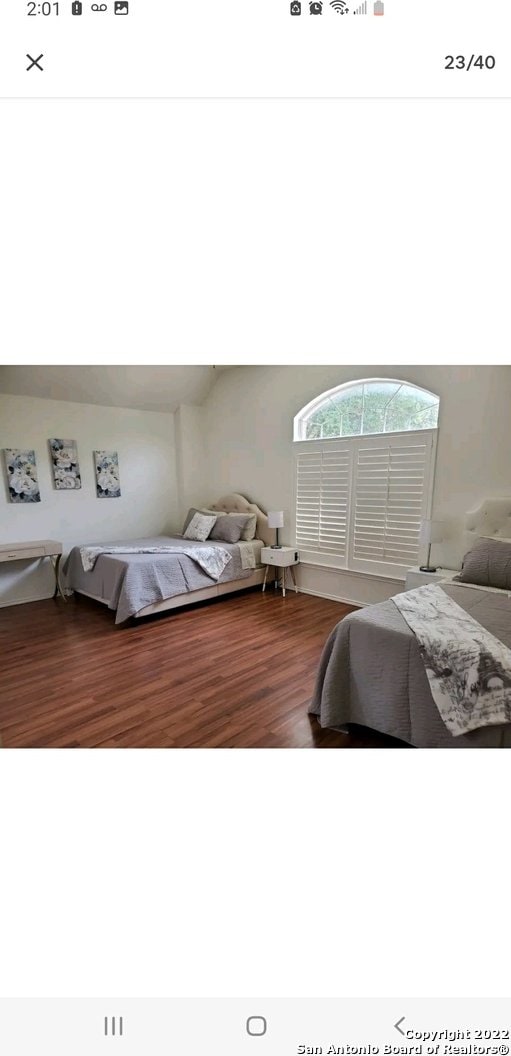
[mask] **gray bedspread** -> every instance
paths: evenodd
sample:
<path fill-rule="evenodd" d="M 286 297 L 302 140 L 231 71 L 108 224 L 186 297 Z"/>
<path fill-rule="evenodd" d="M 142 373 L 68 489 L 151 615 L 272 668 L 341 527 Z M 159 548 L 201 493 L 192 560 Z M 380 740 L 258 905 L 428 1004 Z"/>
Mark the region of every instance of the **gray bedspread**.
<path fill-rule="evenodd" d="M 191 558 L 181 553 L 169 554 L 103 554 L 98 557 L 92 570 L 84 571 L 78 546 L 72 549 L 63 569 L 63 580 L 66 587 L 107 601 L 109 609 L 116 609 L 116 623 L 121 623 L 147 606 L 185 593 L 210 587 L 217 583 L 249 578 L 253 570 L 242 568 L 240 549 L 238 545 L 222 542 L 207 545 L 217 545 L 230 553 L 231 558 L 218 580 L 214 580 Z M 184 546 L 182 537 L 157 536 L 149 539 L 123 540 L 125 546 Z M 204 543 L 186 540 L 186 548 L 204 547 Z"/>
<path fill-rule="evenodd" d="M 459 737 L 453 737 L 444 724 L 432 697 L 417 640 L 394 603 L 390 600 L 349 614 L 333 630 L 324 648 L 310 710 L 324 727 L 341 728 L 350 724 L 359 724 L 400 739 L 416 747 L 511 747 L 511 724 L 481 728 Z M 505 592 L 491 592 L 445 582 L 441 587 L 459 605 L 507 646 L 511 648 L 511 598 Z"/>

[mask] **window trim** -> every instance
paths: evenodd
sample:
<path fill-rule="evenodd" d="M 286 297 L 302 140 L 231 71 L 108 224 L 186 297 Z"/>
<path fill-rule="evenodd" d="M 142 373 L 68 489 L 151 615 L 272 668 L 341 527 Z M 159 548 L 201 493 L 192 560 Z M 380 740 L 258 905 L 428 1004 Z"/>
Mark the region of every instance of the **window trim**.
<path fill-rule="evenodd" d="M 384 377 L 372 377 L 370 378 L 361 378 L 338 385 L 331 389 L 327 390 L 312 400 L 295 415 L 293 422 L 293 443 L 325 443 L 335 440 L 346 440 L 362 436 L 388 436 L 403 432 L 410 432 L 429 431 L 433 428 L 438 430 L 438 426 L 421 429 L 388 431 L 381 433 L 364 433 L 308 439 L 305 435 L 307 421 L 311 414 L 334 396 L 342 392 L 358 386 L 383 383 L 401 385 L 427 394 L 435 398 L 440 408 L 440 398 L 436 393 L 412 382 L 403 379 Z"/>

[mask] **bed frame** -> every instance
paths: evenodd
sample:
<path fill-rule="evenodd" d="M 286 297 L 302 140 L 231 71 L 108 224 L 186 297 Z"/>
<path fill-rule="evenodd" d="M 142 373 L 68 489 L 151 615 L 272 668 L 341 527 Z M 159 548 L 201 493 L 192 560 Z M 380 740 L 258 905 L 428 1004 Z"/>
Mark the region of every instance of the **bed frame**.
<path fill-rule="evenodd" d="M 482 501 L 478 507 L 466 514 L 464 525 L 464 534 L 463 538 L 465 550 L 468 550 L 479 537 L 511 540 L 511 498 L 490 498 Z"/>
<path fill-rule="evenodd" d="M 145 607 L 138 612 L 133 618 L 137 619 L 150 615 L 182 607 L 243 590 L 262 584 L 264 577 L 264 568 L 257 568 L 250 577 L 214 584 L 209 587 L 181 594 Z M 251 503 L 242 495 L 235 493 L 231 493 L 203 507 L 221 513 L 229 513 L 256 514 L 256 538 L 262 540 L 267 545 L 271 545 L 272 534 L 268 524 L 268 517 L 255 503 Z M 104 604 L 108 604 L 108 600 L 88 593 L 87 596 Z"/>
<path fill-rule="evenodd" d="M 187 605 L 222 596 L 262 584 L 264 576 L 264 569 L 255 569 L 251 577 L 214 584 L 210 587 L 190 592 L 147 606 L 136 614 L 136 619 L 156 613 L 174 609 Z M 271 542 L 271 529 L 269 528 L 267 515 L 254 503 L 249 502 L 245 497 L 237 493 L 231 493 L 203 507 L 221 513 L 256 514 L 256 538 L 261 539 L 268 546 Z"/>

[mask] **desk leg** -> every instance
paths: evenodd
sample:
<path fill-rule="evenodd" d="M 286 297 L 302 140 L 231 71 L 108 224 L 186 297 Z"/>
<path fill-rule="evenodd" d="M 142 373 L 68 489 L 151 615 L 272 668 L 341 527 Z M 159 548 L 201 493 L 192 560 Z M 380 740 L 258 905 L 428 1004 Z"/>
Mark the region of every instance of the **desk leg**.
<path fill-rule="evenodd" d="M 58 555 L 51 555 L 50 559 L 54 571 L 56 584 L 55 587 L 54 598 L 60 595 L 62 599 L 66 602 L 67 600 L 61 586 L 59 570 L 61 555 L 57 554 Z"/>
<path fill-rule="evenodd" d="M 287 566 L 283 566 L 282 571 L 282 595 L 284 599 L 286 595 L 286 580 Z"/>
<path fill-rule="evenodd" d="M 269 566 L 267 564 L 265 567 L 265 571 L 262 589 L 262 592 L 264 592 L 266 588 L 267 577 L 268 575 L 268 570 Z"/>
<path fill-rule="evenodd" d="M 298 589 L 296 579 L 295 573 L 294 566 L 289 566 L 293 582 L 295 589 L 295 593 L 298 593 Z"/>

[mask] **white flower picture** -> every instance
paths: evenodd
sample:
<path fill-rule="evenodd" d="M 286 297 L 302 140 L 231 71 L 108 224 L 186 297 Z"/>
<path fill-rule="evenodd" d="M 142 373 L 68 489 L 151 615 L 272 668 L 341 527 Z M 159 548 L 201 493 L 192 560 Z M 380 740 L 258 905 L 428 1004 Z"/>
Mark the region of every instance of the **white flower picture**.
<path fill-rule="evenodd" d="M 40 501 L 40 494 L 37 473 L 35 454 L 34 450 L 4 449 L 8 482 L 9 498 L 12 503 L 32 503 Z"/>
<path fill-rule="evenodd" d="M 81 488 L 81 480 L 76 441 L 67 439 L 50 439 L 49 443 L 52 460 L 55 488 L 59 490 L 76 490 Z"/>
<path fill-rule="evenodd" d="M 121 494 L 119 473 L 118 456 L 117 452 L 112 452 L 102 450 L 94 452 L 96 483 L 97 498 L 120 497 Z"/>

